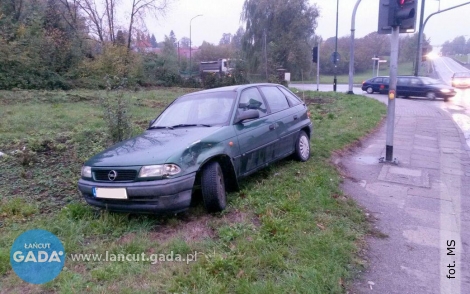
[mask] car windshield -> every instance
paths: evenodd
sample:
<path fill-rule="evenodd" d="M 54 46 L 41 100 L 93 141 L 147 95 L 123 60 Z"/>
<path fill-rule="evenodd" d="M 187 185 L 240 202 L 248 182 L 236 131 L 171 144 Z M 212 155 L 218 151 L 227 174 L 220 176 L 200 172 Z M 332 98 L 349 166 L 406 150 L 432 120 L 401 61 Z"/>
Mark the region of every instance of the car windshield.
<path fill-rule="evenodd" d="M 454 74 L 454 78 L 470 78 L 470 72 L 458 72 Z"/>
<path fill-rule="evenodd" d="M 169 128 L 176 127 L 199 126 L 228 125 L 236 97 L 236 93 L 233 91 L 220 91 L 222 92 L 217 92 L 194 94 L 183 96 L 174 101 L 158 118 L 152 125 L 151 128 Z"/>

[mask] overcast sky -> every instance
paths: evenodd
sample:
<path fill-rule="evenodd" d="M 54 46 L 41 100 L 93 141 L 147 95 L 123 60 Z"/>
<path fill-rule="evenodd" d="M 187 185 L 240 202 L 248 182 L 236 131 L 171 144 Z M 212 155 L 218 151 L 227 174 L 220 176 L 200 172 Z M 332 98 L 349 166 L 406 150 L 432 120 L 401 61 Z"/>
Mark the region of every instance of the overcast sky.
<path fill-rule="evenodd" d="M 177 38 L 189 37 L 190 31 L 190 19 L 199 14 L 203 15 L 193 19 L 191 23 L 191 36 L 193 46 L 199 46 L 204 41 L 215 44 L 219 43 L 223 33 L 235 33 L 240 26 L 245 26 L 240 21 L 240 16 L 244 0 L 174 0 L 175 2 L 165 17 L 156 21 L 152 19 L 147 22 L 148 30 L 155 35 L 158 42 L 163 41 L 165 35 L 169 35 L 170 31 L 173 30 Z M 464 35 L 466 39 L 470 38 L 470 5 L 466 5 L 431 17 L 426 26 L 424 32 L 426 36 L 431 38 L 431 45 L 437 46 L 447 41 L 452 41 L 455 37 Z M 377 30 L 379 0 L 361 0 L 357 12 L 355 37 L 360 38 Z M 312 5 L 316 3 L 320 11 L 316 33 L 324 39 L 335 36 L 336 28 L 336 0 L 309 0 Z M 338 37 L 350 36 L 351 31 L 351 18 L 354 6 L 358 0 L 339 0 L 339 6 Z M 437 12 L 439 8 L 443 10 L 470 1 L 462 0 L 426 0 L 426 5 L 424 19 L 432 13 Z M 418 0 L 418 15 L 417 26 L 418 28 L 421 4 L 421 0 Z"/>

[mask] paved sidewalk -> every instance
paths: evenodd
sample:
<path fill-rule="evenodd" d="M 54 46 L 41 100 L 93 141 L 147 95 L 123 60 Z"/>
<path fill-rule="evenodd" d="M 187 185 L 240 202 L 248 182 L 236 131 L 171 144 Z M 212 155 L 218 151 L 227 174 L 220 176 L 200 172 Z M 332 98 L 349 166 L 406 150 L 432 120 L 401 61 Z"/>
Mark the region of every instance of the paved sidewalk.
<path fill-rule="evenodd" d="M 362 146 L 352 153 L 337 160 L 350 178 L 346 178 L 342 186 L 343 190 L 367 210 L 368 216 L 379 231 L 389 237 L 370 236 L 367 248 L 368 269 L 353 286 L 352 293 L 470 293 L 470 233 L 468 229 L 470 222 L 470 150 L 461 131 L 452 119 L 449 113 L 434 106 L 433 101 L 412 101 L 405 99 L 397 99 L 396 104 L 394 143 L 394 155 L 398 160 L 398 165 L 378 163 L 378 159 L 385 156 L 386 122 L 378 131 L 362 142 Z"/>

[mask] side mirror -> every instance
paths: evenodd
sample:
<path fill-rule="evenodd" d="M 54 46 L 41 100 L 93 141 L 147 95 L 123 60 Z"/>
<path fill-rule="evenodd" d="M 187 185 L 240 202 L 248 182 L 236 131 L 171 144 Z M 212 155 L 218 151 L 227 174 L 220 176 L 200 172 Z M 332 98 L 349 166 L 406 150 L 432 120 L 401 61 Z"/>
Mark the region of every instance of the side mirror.
<path fill-rule="evenodd" d="M 149 122 L 149 124 L 148 128 L 150 128 L 156 120 L 156 118 L 152 120 Z"/>
<path fill-rule="evenodd" d="M 245 120 L 250 119 L 255 119 L 259 118 L 259 113 L 257 110 L 253 110 L 251 109 L 241 112 L 236 118 L 235 123 L 239 123 Z"/>

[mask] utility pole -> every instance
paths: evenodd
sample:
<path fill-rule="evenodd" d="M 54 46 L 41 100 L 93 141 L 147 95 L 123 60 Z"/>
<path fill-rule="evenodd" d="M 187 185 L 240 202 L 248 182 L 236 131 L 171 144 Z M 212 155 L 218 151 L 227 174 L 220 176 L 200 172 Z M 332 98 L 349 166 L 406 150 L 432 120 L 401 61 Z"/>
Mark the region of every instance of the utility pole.
<path fill-rule="evenodd" d="M 335 44 L 334 61 L 334 76 L 333 87 L 333 91 L 336 92 L 337 86 L 337 52 L 338 34 L 338 12 L 339 0 L 337 0 L 336 20 L 336 31 Z"/>
<path fill-rule="evenodd" d="M 350 51 L 349 72 L 349 88 L 347 94 L 354 94 L 353 90 L 353 86 L 354 66 L 354 55 L 355 27 L 355 21 L 356 13 L 359 3 L 360 5 L 361 0 L 357 0 L 353 11 L 351 23 L 351 34 Z"/>
<path fill-rule="evenodd" d="M 386 144 L 386 156 L 379 159 L 380 162 L 387 162 L 391 163 L 398 164 L 397 158 L 393 158 L 393 145 L 394 129 L 395 107 L 395 102 L 396 94 L 398 58 L 399 38 L 399 34 L 400 26 L 392 26 L 391 41 L 390 66 L 389 91 L 388 95 L 387 114 L 387 121 Z"/>

